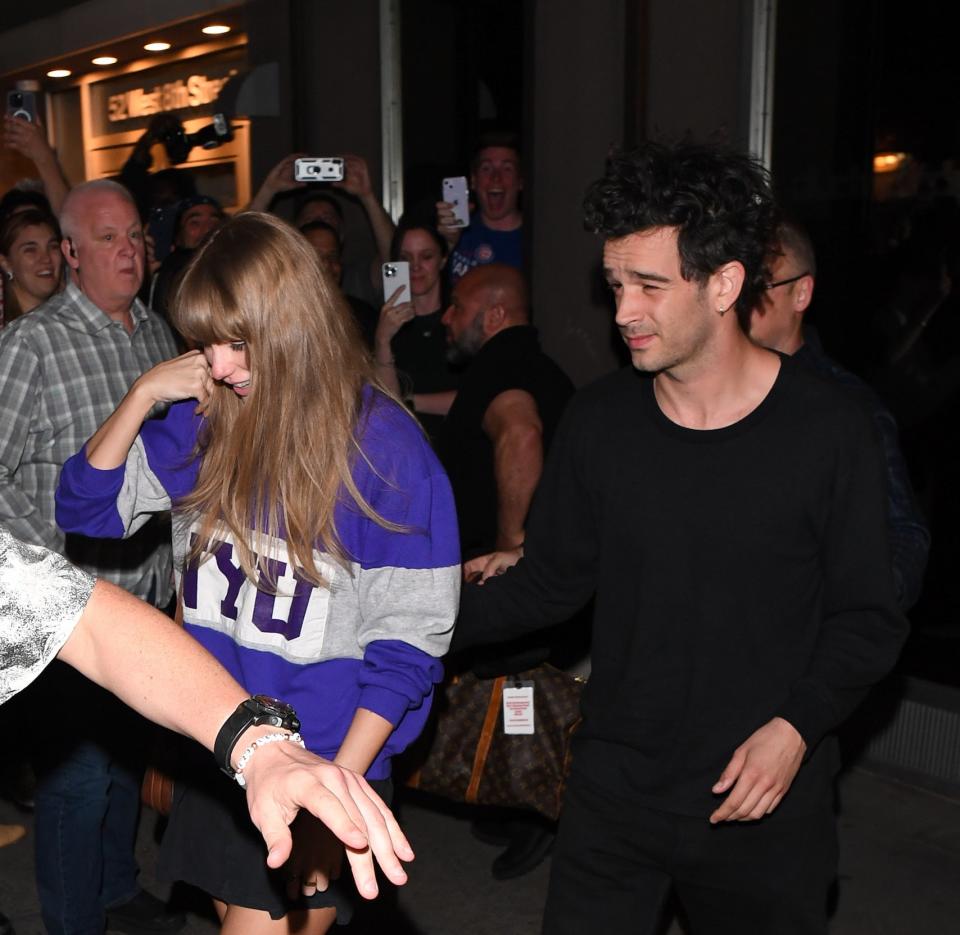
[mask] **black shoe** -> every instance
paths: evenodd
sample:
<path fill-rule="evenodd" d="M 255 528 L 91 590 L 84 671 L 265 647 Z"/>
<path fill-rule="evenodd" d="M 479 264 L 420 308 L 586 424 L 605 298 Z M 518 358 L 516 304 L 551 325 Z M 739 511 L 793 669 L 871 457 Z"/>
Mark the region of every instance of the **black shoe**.
<path fill-rule="evenodd" d="M 146 891 L 140 890 L 133 899 L 107 910 L 107 930 L 132 935 L 144 935 L 144 933 L 175 932 L 186 926 L 186 917 L 182 912 L 170 912 L 165 903 Z"/>
<path fill-rule="evenodd" d="M 506 880 L 520 877 L 533 870 L 548 856 L 553 847 L 556 831 L 541 824 L 534 819 L 530 822 L 518 822 L 511 828 L 512 839 L 506 850 L 492 862 L 492 874 L 495 880 Z"/>
<path fill-rule="evenodd" d="M 0 935 L 15 935 L 15 931 L 13 926 L 9 919 L 0 912 Z"/>

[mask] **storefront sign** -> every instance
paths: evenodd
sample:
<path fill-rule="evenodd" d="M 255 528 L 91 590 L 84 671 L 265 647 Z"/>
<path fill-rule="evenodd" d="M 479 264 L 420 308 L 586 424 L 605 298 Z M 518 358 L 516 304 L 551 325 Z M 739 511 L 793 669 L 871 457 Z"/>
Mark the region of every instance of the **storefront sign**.
<path fill-rule="evenodd" d="M 151 118 L 160 113 L 175 113 L 184 120 L 213 115 L 217 109 L 216 103 L 227 84 L 245 69 L 245 48 L 239 47 L 200 57 L 182 60 L 146 70 L 116 76 L 90 85 L 90 112 L 93 137 L 99 137 L 145 128 Z"/>
<path fill-rule="evenodd" d="M 157 86 L 149 90 L 141 87 L 110 95 L 107 103 L 109 121 L 114 122 L 149 116 L 158 113 L 199 107 L 215 102 L 222 88 L 237 71 L 233 69 L 230 75 L 220 78 L 210 78 L 205 75 L 191 75 L 186 80 L 180 79 Z"/>

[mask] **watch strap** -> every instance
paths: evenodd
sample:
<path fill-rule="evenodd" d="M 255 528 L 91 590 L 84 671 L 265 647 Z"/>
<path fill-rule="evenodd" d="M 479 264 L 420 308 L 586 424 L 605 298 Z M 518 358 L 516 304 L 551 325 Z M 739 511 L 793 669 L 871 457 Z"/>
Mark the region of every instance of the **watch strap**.
<path fill-rule="evenodd" d="M 269 725 L 287 730 L 294 734 L 300 729 L 300 723 L 292 707 L 282 702 L 259 695 L 244 700 L 227 719 L 218 732 L 214 746 L 214 757 L 221 770 L 231 778 L 235 778 L 235 771 L 231 765 L 231 756 L 239 738 L 251 726 Z"/>

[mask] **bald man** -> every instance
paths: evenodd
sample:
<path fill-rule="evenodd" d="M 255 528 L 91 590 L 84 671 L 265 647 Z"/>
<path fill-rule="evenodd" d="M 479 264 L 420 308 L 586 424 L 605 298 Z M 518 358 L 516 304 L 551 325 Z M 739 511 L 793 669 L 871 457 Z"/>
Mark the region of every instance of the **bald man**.
<path fill-rule="evenodd" d="M 540 348 L 536 330 L 531 326 L 527 287 L 520 271 L 504 264 L 488 264 L 469 271 L 454 286 L 451 304 L 443 316 L 451 360 L 467 363 L 457 395 L 438 433 L 437 448 L 451 481 L 457 505 L 462 554 L 465 560 L 496 550 L 511 549 L 522 545 L 527 514 L 554 431 L 573 387 L 566 375 Z M 493 862 L 493 876 L 502 880 L 522 875 L 540 863 L 553 845 L 553 828 L 520 814 L 492 829 L 488 823 L 474 831 L 508 846 Z M 470 660 L 475 672 L 485 677 L 518 672 L 544 660 L 549 656 L 548 642 L 538 635 L 519 644 L 494 646 L 492 657 Z"/>
<path fill-rule="evenodd" d="M 555 425 L 573 389 L 568 377 L 541 350 L 536 331 L 530 324 L 527 287 L 519 270 L 502 264 L 491 264 L 472 270 L 456 284 L 450 305 L 443 317 L 451 360 L 469 362 L 456 398 L 441 429 L 438 446 L 456 496 L 464 559 L 496 549 L 510 549 L 522 544 L 527 511 L 542 470 L 544 451 L 549 445 Z"/>

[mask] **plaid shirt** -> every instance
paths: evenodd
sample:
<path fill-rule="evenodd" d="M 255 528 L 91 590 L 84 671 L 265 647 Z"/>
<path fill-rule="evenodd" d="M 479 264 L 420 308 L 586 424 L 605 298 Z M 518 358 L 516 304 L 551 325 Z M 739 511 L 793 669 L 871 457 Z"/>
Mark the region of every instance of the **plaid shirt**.
<path fill-rule="evenodd" d="M 172 564 L 168 515 L 155 518 L 127 541 L 99 540 L 65 534 L 56 526 L 54 496 L 63 462 L 78 451 L 117 406 L 133 382 L 145 371 L 176 354 L 175 342 L 166 324 L 137 300 L 132 305 L 133 335 L 107 316 L 71 282 L 64 291 L 0 331 L 0 519 L 17 538 L 57 551 L 83 568 L 121 586 L 141 598 L 151 597 L 160 605 L 170 598 Z"/>

